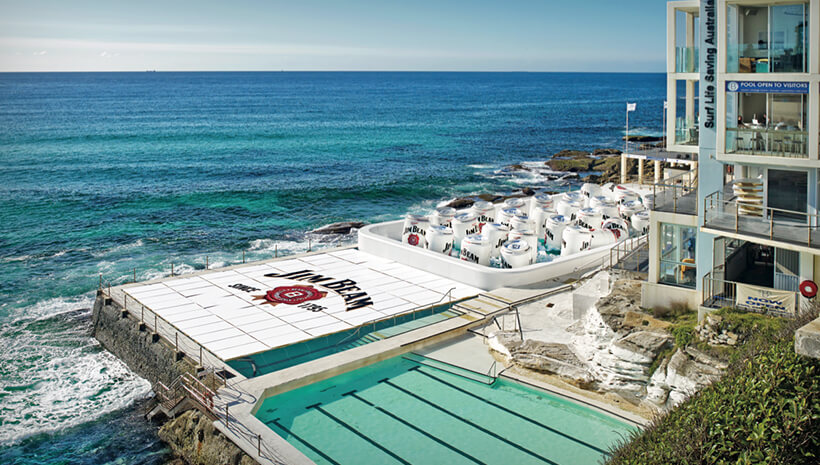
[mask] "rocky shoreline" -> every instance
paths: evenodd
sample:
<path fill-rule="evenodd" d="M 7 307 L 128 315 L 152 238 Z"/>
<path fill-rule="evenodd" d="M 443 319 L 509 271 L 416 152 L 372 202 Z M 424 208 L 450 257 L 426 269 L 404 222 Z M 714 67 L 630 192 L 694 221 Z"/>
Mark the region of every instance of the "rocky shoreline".
<path fill-rule="evenodd" d="M 598 299 L 558 337 L 542 339 L 525 338 L 522 342 L 517 332 L 501 331 L 491 334 L 488 340 L 490 349 L 500 356 L 507 365 L 531 376 L 551 375 L 584 391 L 606 396 L 614 395 L 646 413 L 668 411 L 694 393 L 720 378 L 728 366 L 726 361 L 705 353 L 691 345 L 677 346 L 669 322 L 656 318 L 640 307 L 640 281 L 624 273 L 610 275 L 606 272 L 600 272 L 577 290 L 578 295 L 572 295 L 575 302 L 592 287 L 604 285 L 608 286 L 608 292 Z M 713 347 L 733 347 L 743 335 L 720 330 L 719 318 L 706 318 L 697 328 L 697 337 Z"/>

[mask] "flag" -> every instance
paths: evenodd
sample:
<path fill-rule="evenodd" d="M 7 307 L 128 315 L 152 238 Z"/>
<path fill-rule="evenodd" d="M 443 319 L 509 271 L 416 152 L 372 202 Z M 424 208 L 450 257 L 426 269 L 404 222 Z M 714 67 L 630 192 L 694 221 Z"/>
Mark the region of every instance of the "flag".
<path fill-rule="evenodd" d="M 665 99 L 663 107 L 665 109 L 669 108 L 668 107 L 668 103 Z"/>
<path fill-rule="evenodd" d="M 627 112 L 635 111 L 636 109 L 636 103 L 627 103 Z"/>

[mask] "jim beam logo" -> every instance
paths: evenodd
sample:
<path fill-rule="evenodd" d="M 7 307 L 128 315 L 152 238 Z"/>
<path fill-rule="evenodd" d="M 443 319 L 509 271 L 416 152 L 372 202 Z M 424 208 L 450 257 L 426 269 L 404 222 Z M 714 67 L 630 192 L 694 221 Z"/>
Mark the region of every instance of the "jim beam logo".
<path fill-rule="evenodd" d="M 407 240 L 408 244 L 415 246 L 419 245 L 420 239 L 419 235 L 426 237 L 426 229 L 422 228 L 415 224 L 411 224 L 403 229 L 403 235 L 407 235 Z"/>
<path fill-rule="evenodd" d="M 348 279 L 337 279 L 315 273 L 311 270 L 303 270 L 286 273 L 266 273 L 265 277 L 286 279 L 296 281 L 307 282 L 336 293 L 344 299 L 346 307 L 346 312 L 373 305 L 372 299 L 359 287 L 355 281 Z M 289 305 L 302 305 L 309 304 L 311 300 L 318 300 L 326 296 L 327 292 L 318 290 L 309 285 L 290 285 L 288 286 L 281 286 L 269 291 L 262 297 L 270 303 L 272 298 L 277 303 L 283 303 Z"/>

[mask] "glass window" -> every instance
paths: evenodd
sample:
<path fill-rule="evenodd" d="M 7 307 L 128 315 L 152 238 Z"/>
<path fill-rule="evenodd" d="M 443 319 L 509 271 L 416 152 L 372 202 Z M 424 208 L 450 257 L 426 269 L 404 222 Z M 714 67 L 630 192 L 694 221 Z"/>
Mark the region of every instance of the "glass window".
<path fill-rule="evenodd" d="M 809 10 L 807 2 L 787 5 L 727 5 L 727 73 L 804 73 L 808 71 L 809 41 L 809 23 L 808 18 Z"/>
<path fill-rule="evenodd" d="M 699 87 L 699 82 L 696 80 L 676 80 L 675 89 L 676 94 L 675 107 L 675 144 L 682 145 L 698 145 L 699 138 L 697 106 Z"/>
<path fill-rule="evenodd" d="M 667 223 L 661 223 L 660 235 L 661 243 L 659 282 L 692 288 L 696 287 L 696 272 L 695 255 L 697 228 Z"/>
<path fill-rule="evenodd" d="M 726 92 L 726 153 L 737 153 L 796 158 L 808 158 L 808 134 L 806 130 L 808 94 Z"/>

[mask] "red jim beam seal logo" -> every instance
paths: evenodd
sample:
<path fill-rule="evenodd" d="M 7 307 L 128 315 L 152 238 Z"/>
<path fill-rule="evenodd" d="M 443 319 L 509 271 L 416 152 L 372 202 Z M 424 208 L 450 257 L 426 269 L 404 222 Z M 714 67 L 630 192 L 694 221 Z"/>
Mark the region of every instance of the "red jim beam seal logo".
<path fill-rule="evenodd" d="M 419 241 L 419 238 L 417 234 L 410 234 L 408 237 L 408 242 L 409 244 L 414 246 L 418 245 Z"/>
<path fill-rule="evenodd" d="M 308 301 L 317 300 L 326 296 L 327 292 L 320 291 L 311 286 L 294 285 L 290 286 L 281 286 L 277 287 L 272 290 L 268 290 L 265 295 L 258 296 L 254 296 L 254 300 L 262 299 L 266 300 L 265 304 L 276 305 L 283 303 L 287 305 L 298 305 Z"/>

